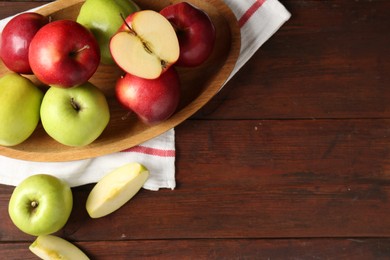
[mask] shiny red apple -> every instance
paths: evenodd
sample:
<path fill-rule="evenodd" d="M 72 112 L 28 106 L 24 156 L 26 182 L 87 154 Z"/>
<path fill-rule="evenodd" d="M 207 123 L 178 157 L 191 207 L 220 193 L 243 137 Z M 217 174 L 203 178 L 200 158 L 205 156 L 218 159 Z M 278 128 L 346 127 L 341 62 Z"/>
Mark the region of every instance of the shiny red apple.
<path fill-rule="evenodd" d="M 116 96 L 119 102 L 126 108 L 132 111 L 145 123 L 151 125 L 159 123 L 168 119 L 176 111 L 180 98 L 180 79 L 175 69 L 172 67 L 165 71 L 158 79 L 147 79 L 138 77 L 128 73 L 117 81 L 116 88 Z"/>
<path fill-rule="evenodd" d="M 160 13 L 168 19 L 175 29 L 179 40 L 180 50 L 180 55 L 176 65 L 180 66 L 191 67 L 199 66 L 206 61 L 211 54 L 214 47 L 216 36 L 215 26 L 207 13 L 195 6 L 186 2 L 181 2 L 175 4 L 169 5 L 161 10 Z"/>
<path fill-rule="evenodd" d="M 46 25 L 39 30 L 31 41 L 29 52 L 29 59 L 32 70 L 37 78 L 45 84 L 57 87 L 67 88 L 79 85 L 89 80 L 97 69 L 100 61 L 100 50 L 97 41 L 89 30 L 77 22 L 70 20 L 57 20 Z"/>
<path fill-rule="evenodd" d="M 28 12 L 17 15 L 10 20 L 3 29 L 0 39 L 0 57 L 7 68 L 17 73 L 26 74 L 33 74 L 29 63 L 28 55 L 30 43 L 32 39 L 40 28 L 49 22 L 47 17 L 37 13 L 32 12 Z"/>

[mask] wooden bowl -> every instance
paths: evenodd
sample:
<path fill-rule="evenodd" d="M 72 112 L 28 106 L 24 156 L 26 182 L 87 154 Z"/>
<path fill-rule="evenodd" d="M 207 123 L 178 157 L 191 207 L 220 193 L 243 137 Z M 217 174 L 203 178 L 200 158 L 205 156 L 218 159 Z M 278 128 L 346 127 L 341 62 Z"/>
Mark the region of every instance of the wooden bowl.
<path fill-rule="evenodd" d="M 163 133 L 176 126 L 191 116 L 203 106 L 217 93 L 232 71 L 239 55 L 240 47 L 240 31 L 235 16 L 226 4 L 221 0 L 188 0 L 192 3 L 207 12 L 216 27 L 217 34 L 215 47 L 212 55 L 206 63 L 199 67 L 193 68 L 177 68 L 179 73 L 182 86 L 182 96 L 180 105 L 175 114 L 169 119 L 157 125 L 151 126 L 143 124 L 132 114 L 121 107 L 115 98 L 114 93 L 115 82 L 123 72 L 115 66 L 100 65 L 97 71 L 90 81 L 104 91 L 109 103 L 111 114 L 110 121 L 106 129 L 99 138 L 89 145 L 81 147 L 72 147 L 63 145 L 48 136 L 40 124 L 31 136 L 21 144 L 10 147 L 0 147 L 0 154 L 14 158 L 35 161 L 67 161 L 85 159 L 120 151 L 139 144 Z M 83 2 L 82 0 L 58 0 L 35 11 L 47 16 L 51 16 L 52 20 L 65 19 L 75 19 Z M 170 0 L 133 0 L 143 9 L 160 10 L 167 5 L 182 1 Z M 10 72 L 0 60 L 0 75 Z M 36 83 L 41 85 L 34 76 L 26 76 Z"/>

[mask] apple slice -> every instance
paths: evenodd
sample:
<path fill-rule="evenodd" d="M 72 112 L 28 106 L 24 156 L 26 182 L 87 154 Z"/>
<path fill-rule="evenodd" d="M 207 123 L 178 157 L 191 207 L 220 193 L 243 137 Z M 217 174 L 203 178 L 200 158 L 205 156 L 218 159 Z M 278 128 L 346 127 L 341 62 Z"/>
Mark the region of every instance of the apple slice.
<path fill-rule="evenodd" d="M 149 177 L 149 172 L 146 167 L 138 163 L 130 163 L 122 166 L 105 175 L 94 187 L 91 191 L 86 202 L 86 209 L 91 218 L 97 218 L 105 216 L 117 210 L 133 197 L 138 192 Z"/>
<path fill-rule="evenodd" d="M 62 238 L 52 235 L 44 235 L 42 236 L 38 236 L 34 242 L 29 246 L 30 251 L 40 258 L 45 260 L 64 259 L 72 259 L 85 260 L 89 259 L 80 249 L 73 244 Z"/>
<path fill-rule="evenodd" d="M 143 10 L 134 13 L 128 16 L 123 24 L 115 35 L 111 38 L 110 45 L 110 51 L 113 58 L 117 65 L 122 68 L 126 72 L 139 77 L 149 79 L 156 79 L 172 65 L 178 60 L 180 54 L 180 50 L 178 38 L 174 29 L 170 22 L 162 15 L 156 11 L 148 10 Z"/>

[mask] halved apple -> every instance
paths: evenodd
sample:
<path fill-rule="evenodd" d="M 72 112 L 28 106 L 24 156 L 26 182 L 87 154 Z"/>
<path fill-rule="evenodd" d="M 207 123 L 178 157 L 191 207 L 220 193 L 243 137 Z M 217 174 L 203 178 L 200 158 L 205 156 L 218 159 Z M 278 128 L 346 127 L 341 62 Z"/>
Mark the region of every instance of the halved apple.
<path fill-rule="evenodd" d="M 179 41 L 174 28 L 171 24 L 164 16 L 153 10 L 141 10 L 130 15 L 126 18 L 124 23 L 110 41 L 110 51 L 113 58 L 119 67 L 128 73 L 142 78 L 151 79 L 156 79 L 172 65 L 178 60 L 180 53 Z"/>
<path fill-rule="evenodd" d="M 149 177 L 149 172 L 146 167 L 139 163 L 130 163 L 122 166 L 105 175 L 94 187 L 91 191 L 86 202 L 86 209 L 91 218 L 97 218 L 105 216 L 115 211 L 124 205 L 128 201 L 138 192 Z"/>
<path fill-rule="evenodd" d="M 89 259 L 80 249 L 73 244 L 66 240 L 62 238 L 52 235 L 43 235 L 37 237 L 35 241 L 29 246 L 30 251 L 40 258 L 45 260 L 60 259 L 72 259 L 85 260 Z"/>

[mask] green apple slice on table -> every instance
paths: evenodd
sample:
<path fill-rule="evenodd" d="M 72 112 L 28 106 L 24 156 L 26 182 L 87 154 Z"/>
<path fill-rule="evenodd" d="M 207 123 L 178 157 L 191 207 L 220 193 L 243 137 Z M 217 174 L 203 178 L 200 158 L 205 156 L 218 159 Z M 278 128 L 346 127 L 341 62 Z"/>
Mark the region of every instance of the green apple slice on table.
<path fill-rule="evenodd" d="M 40 107 L 43 96 L 43 92 L 28 79 L 16 73 L 10 73 L 3 76 L 0 80 L 0 120 L 1 124 L 0 127 L 0 145 L 7 146 L 13 146 L 21 143 L 24 141 L 33 133 L 37 126 L 40 118 Z"/>
<path fill-rule="evenodd" d="M 93 218 L 97 218 L 105 216 L 115 211 L 124 205 L 128 201 L 138 192 L 149 177 L 149 172 L 147 168 L 141 164 L 137 163 L 130 163 L 122 166 L 105 175 L 94 187 L 91 191 L 86 202 L 86 208 L 89 215 Z"/>
<path fill-rule="evenodd" d="M 57 236 L 49 235 L 45 235 L 41 236 L 38 236 L 34 242 L 29 246 L 30 251 L 40 258 L 45 260 L 58 259 L 70 259 L 85 260 L 90 259 L 80 249 L 73 244 L 66 240 Z"/>
<path fill-rule="evenodd" d="M 40 112 L 42 124 L 45 130 L 52 138 L 61 143 L 68 146 L 84 146 L 90 144 L 100 136 L 108 124 L 110 117 L 109 107 L 107 100 L 102 91 L 92 84 L 88 82 L 72 88 L 63 88 L 51 87 L 46 93 L 43 99 Z"/>
<path fill-rule="evenodd" d="M 90 29 L 95 36 L 99 44 L 101 53 L 101 62 L 105 64 L 115 64 L 110 54 L 109 45 L 110 38 L 114 35 L 123 23 L 123 17 L 126 17 L 132 13 L 141 9 L 132 0 L 113 0 L 109 1 L 105 0 L 86 0 L 80 10 L 77 20 L 79 23 Z"/>
<path fill-rule="evenodd" d="M 8 210 L 11 220 L 21 231 L 34 236 L 50 234 L 60 230 L 67 222 L 72 210 L 73 204 L 73 196 L 70 186 L 65 182 L 54 176 L 46 174 L 35 174 L 23 180 L 14 190 L 9 201 Z"/>

